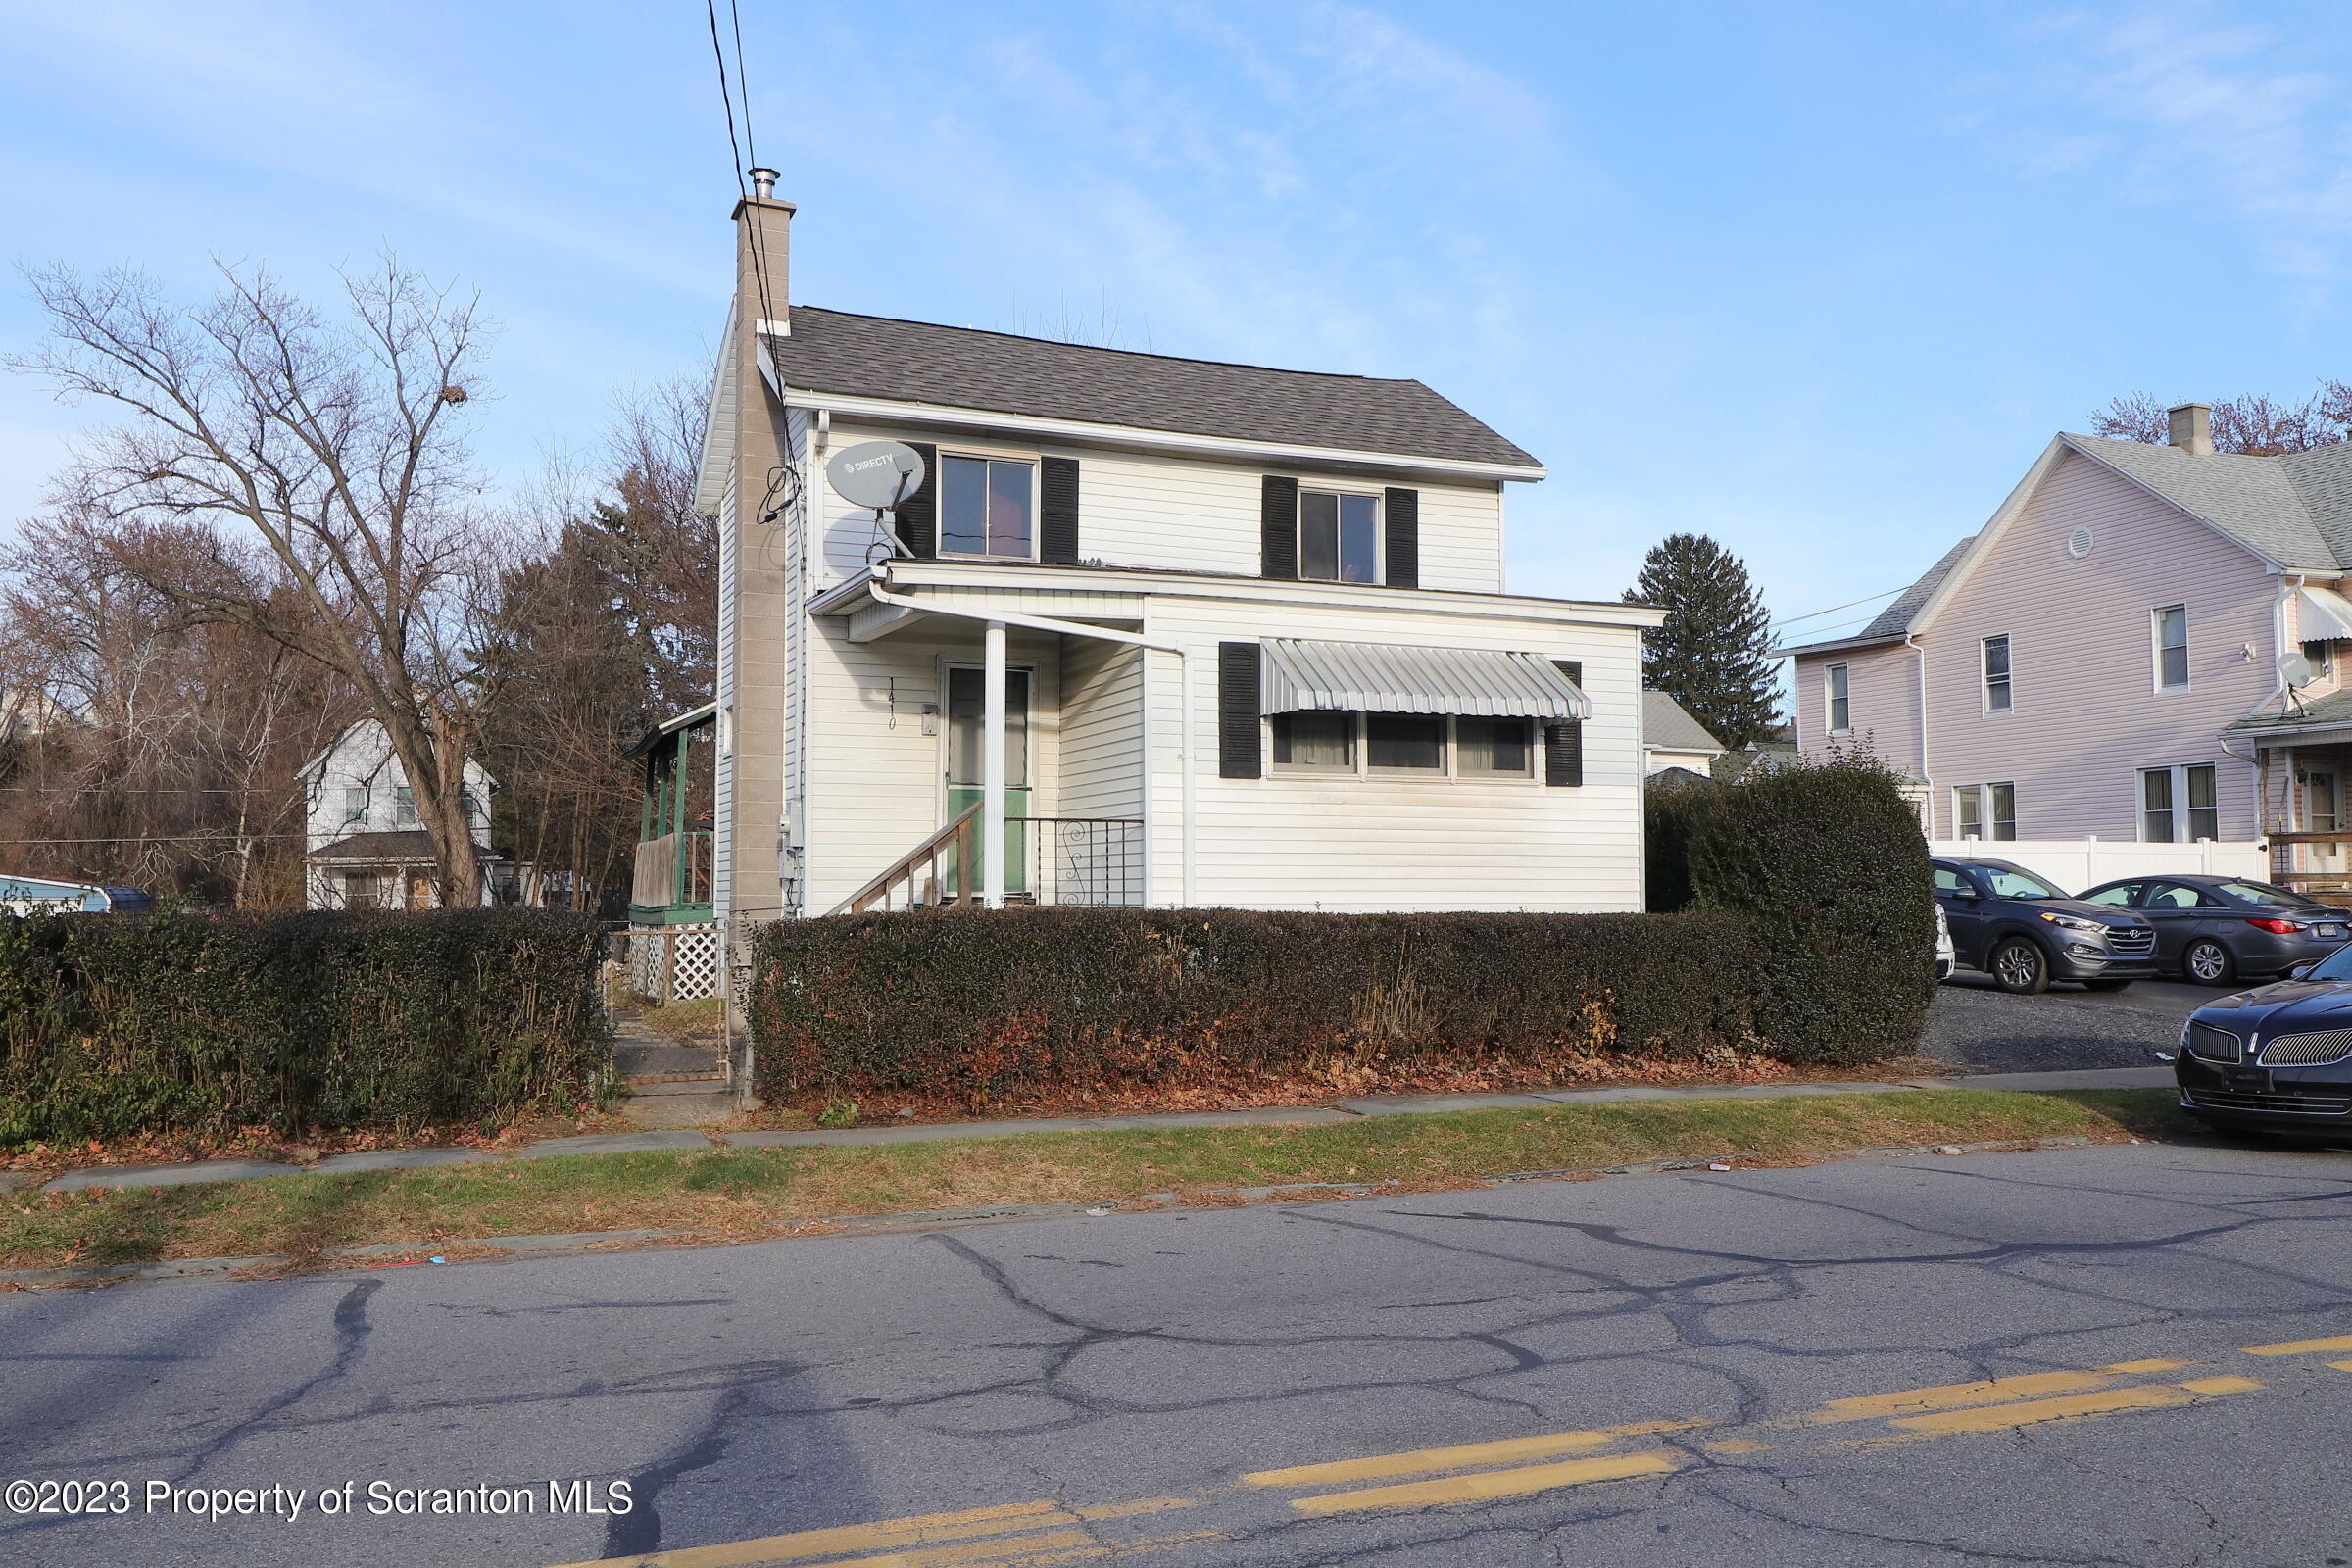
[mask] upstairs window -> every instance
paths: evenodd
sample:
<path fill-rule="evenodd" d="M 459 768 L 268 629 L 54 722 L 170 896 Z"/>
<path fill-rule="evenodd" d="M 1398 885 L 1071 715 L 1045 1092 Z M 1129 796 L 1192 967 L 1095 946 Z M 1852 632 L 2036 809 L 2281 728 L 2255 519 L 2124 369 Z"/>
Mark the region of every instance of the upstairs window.
<path fill-rule="evenodd" d="M 938 554 L 1026 560 L 1034 558 L 1035 469 L 1027 463 L 942 454 L 939 461 Z"/>
<path fill-rule="evenodd" d="M 2331 641 L 2312 641 L 2301 644 L 2301 652 L 2312 667 L 2313 679 L 2318 682 L 2331 682 L 2334 677 L 2332 649 L 2334 645 Z"/>
<path fill-rule="evenodd" d="M 1827 731 L 1833 735 L 1846 733 L 1850 730 L 1849 666 L 1842 662 L 1829 665 L 1825 672 L 1825 705 Z"/>
<path fill-rule="evenodd" d="M 344 825 L 358 824 L 366 818 L 368 801 L 368 791 L 365 785 L 345 786 L 344 795 Z"/>
<path fill-rule="evenodd" d="M 2152 613 L 2155 672 L 2155 689 L 2160 692 L 2188 690 L 2190 682 L 2187 630 L 2185 607 L 2177 605 L 2157 609 Z"/>
<path fill-rule="evenodd" d="M 401 827 L 413 827 L 417 825 L 418 819 L 412 787 L 402 784 L 395 789 L 396 824 Z"/>
<path fill-rule="evenodd" d="M 1380 498 L 1371 495 L 1302 491 L 1299 496 L 1299 576 L 1303 579 L 1372 584 L 1379 583 Z"/>
<path fill-rule="evenodd" d="M 1984 639 L 1982 646 L 1983 708 L 1985 713 L 2005 713 L 2012 710 L 2011 645 L 2009 636 L 2005 634 Z"/>
<path fill-rule="evenodd" d="M 2212 763 L 2140 770 L 2142 808 L 2142 841 L 2159 843 L 2214 840 L 2219 838 L 2216 769 Z"/>

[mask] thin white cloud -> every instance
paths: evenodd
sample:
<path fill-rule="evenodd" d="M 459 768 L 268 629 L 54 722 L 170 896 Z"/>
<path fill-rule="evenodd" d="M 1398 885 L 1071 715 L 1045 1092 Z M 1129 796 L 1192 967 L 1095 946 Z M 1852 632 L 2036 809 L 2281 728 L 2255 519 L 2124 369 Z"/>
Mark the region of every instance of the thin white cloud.
<path fill-rule="evenodd" d="M 989 273 L 1025 278 L 1024 297 L 1105 298 L 1131 320 L 1148 314 L 1152 340 L 1168 350 L 1393 374 L 1430 373 L 1433 365 L 1523 357 L 1540 281 L 1470 238 L 1517 200 L 1575 206 L 1606 190 L 1561 149 L 1541 96 L 1508 75 L 1385 17 L 1338 3 L 1277 9 L 1180 1 L 1122 6 L 1119 30 L 984 28 L 972 45 L 984 69 L 956 74 L 957 49 L 936 48 L 925 61 L 793 82 L 800 122 L 862 167 L 922 168 L 937 198 L 907 223 L 910 243 L 951 235 L 987 253 Z M 814 202 L 803 207 L 808 246 L 823 246 L 829 216 Z M 1040 122 L 1055 128 L 1049 148 L 1027 137 Z"/>
<path fill-rule="evenodd" d="M 2055 51 L 2028 92 L 2092 113 L 2118 129 L 2041 136 L 2023 157 L 2035 172 L 2066 177 L 2121 164 L 2134 193 L 2146 201 L 2223 202 L 2239 217 L 2269 267 L 2323 293 L 2341 283 L 2352 269 L 2352 176 L 2345 154 L 2352 149 L 2352 119 L 2342 78 L 2312 67 L 2309 40 L 2272 28 L 2244 24 L 2204 3 L 2139 6 L 2102 17 L 2077 12 L 2030 27 L 2032 45 Z"/>

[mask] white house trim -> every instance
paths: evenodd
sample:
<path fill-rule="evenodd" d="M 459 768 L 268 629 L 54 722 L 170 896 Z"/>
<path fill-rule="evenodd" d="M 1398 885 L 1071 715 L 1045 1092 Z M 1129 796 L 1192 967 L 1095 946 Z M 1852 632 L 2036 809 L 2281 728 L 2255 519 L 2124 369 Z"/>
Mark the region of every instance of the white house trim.
<path fill-rule="evenodd" d="M 897 589 L 941 588 L 1029 589 L 1127 597 L 1200 597 L 1331 608 L 1379 610 L 1385 613 L 1446 617 L 1506 615 L 1571 624 L 1645 628 L 1661 625 L 1666 612 L 1647 605 L 1548 599 L 1436 589 L 1399 590 L 1384 586 L 1113 568 L 969 564 L 903 558 L 886 563 L 884 581 Z M 836 614 L 875 578 L 869 573 L 852 577 L 827 590 L 808 605 L 810 614 Z"/>

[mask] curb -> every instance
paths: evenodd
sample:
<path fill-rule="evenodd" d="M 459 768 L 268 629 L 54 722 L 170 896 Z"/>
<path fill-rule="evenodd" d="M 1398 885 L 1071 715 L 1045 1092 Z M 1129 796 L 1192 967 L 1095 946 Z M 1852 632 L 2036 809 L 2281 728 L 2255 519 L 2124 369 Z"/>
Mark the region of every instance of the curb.
<path fill-rule="evenodd" d="M 1354 1198 L 1400 1192 L 1403 1183 L 1391 1181 L 1348 1183 L 1321 1182 L 1152 1194 L 1093 1203 L 1006 1204 L 958 1209 L 774 1221 L 779 1236 L 758 1240 L 786 1240 L 943 1229 L 1028 1219 L 1148 1213 L 1172 1207 L 1234 1206 L 1328 1195 Z M 695 1237 L 695 1232 L 663 1228 L 415 1243 L 382 1243 L 319 1250 L 321 1257 L 354 1258 L 495 1248 L 493 1255 L 457 1258 L 452 1262 L 488 1262 L 610 1250 L 622 1243 L 654 1243 Z M 302 1261 L 293 1255 L 262 1255 L 128 1264 L 0 1271 L 0 1290 L 211 1280 Z M 1739 1169 L 1736 1161 L 1765 1157 L 1750 1152 L 1708 1158 L 1673 1158 L 1632 1163 L 1515 1172 L 1465 1179 L 1483 1187 L 1607 1177 Z M 1834 1150 L 1789 1156 L 1809 1164 L 1835 1160 L 2053 1150 L 2099 1146 L 2102 1141 L 2072 1135 L 2024 1140 Z M 416 1259 L 374 1266 L 410 1266 Z M 703 1245 L 752 1245 L 743 1240 Z"/>

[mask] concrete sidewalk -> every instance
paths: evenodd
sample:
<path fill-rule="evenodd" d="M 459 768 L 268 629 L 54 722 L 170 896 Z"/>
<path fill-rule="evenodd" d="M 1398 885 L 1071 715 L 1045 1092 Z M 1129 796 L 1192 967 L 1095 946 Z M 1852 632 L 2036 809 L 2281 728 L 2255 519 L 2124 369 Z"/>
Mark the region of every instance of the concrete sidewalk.
<path fill-rule="evenodd" d="M 714 1148 L 852 1147 L 1072 1132 L 1343 1123 L 1365 1117 L 1442 1113 L 1449 1111 L 1678 1100 L 1773 1099 L 1833 1095 L 1904 1093 L 1927 1089 L 1974 1089 L 2026 1092 L 2169 1087 L 2174 1081 L 2170 1066 L 1974 1075 L 1944 1078 L 1672 1087 L 1627 1086 L 1505 1094 L 1375 1097 L 1337 1101 L 1326 1106 L 1274 1107 L 1129 1116 L 1042 1118 L 712 1135 L 680 1129 L 536 1141 L 508 1156 L 467 1149 L 423 1149 L 330 1156 L 307 1167 L 254 1160 L 218 1160 L 166 1164 L 99 1166 L 71 1170 L 44 1184 L 46 1192 L 172 1186 L 302 1174 L 427 1167 L 497 1159 L 608 1154 Z M 30 1184 L 0 1172 L 0 1190 Z"/>

